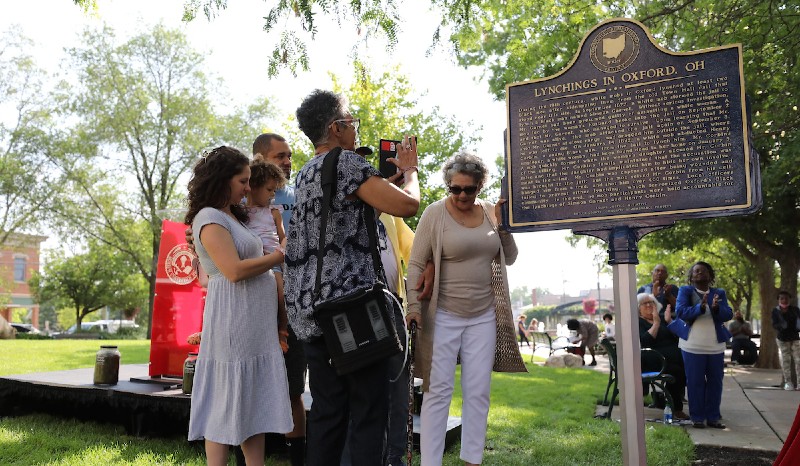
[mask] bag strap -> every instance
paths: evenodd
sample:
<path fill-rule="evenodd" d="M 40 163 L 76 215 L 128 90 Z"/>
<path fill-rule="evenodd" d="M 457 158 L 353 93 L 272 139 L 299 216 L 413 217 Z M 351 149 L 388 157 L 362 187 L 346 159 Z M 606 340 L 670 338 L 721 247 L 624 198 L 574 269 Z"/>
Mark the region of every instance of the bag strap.
<path fill-rule="evenodd" d="M 321 277 L 324 253 L 325 240 L 329 215 L 333 200 L 333 194 L 337 184 L 337 170 L 339 157 L 342 151 L 342 147 L 337 147 L 326 153 L 321 170 L 321 181 L 323 193 L 321 212 L 319 240 L 317 251 L 317 266 L 315 282 L 314 301 L 316 301 L 321 291 Z M 377 227 L 374 215 L 374 209 L 369 205 L 365 203 L 363 217 L 369 240 L 369 246 L 373 262 L 373 266 L 377 281 L 382 275 L 382 263 L 378 254 L 377 239 Z"/>

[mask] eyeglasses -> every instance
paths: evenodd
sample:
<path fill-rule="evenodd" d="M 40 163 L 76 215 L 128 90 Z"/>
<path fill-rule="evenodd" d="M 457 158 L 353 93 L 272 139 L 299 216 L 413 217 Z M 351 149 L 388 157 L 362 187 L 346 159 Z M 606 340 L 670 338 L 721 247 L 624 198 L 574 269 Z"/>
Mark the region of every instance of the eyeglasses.
<path fill-rule="evenodd" d="M 639 305 L 646 306 L 655 306 L 656 304 L 655 302 L 651 301 L 646 301 L 644 302 L 643 302 Z"/>
<path fill-rule="evenodd" d="M 450 185 L 448 188 L 449 192 L 457 196 L 463 192 L 469 195 L 473 195 L 478 191 L 478 186 L 473 185 L 464 187 Z"/>
<path fill-rule="evenodd" d="M 355 118 L 353 119 L 341 119 L 333 120 L 335 121 L 332 123 L 337 123 L 352 126 L 356 132 L 358 131 L 360 124 L 360 119 Z"/>

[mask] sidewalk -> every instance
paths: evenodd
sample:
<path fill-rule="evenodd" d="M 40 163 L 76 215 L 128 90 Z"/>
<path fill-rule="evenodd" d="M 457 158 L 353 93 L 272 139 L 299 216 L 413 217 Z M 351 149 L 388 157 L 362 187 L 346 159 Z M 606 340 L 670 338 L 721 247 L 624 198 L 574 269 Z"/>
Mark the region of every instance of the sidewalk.
<path fill-rule="evenodd" d="M 749 367 L 727 367 L 723 381 L 722 414 L 726 429 L 696 428 L 689 426 L 684 427 L 695 445 L 703 445 L 757 449 L 776 452 L 780 451 L 793 423 L 800 401 L 800 391 L 784 391 L 781 386 L 782 376 L 779 369 L 757 369 Z M 598 365 L 590 368 L 607 374 L 609 370 L 608 359 L 605 355 L 599 355 L 597 359 Z M 663 415 L 661 410 L 644 408 L 645 419 L 658 419 Z M 529 348 L 521 347 L 524 360 L 529 362 L 531 353 Z M 612 411 L 612 417 L 618 421 L 621 410 L 616 407 Z M 597 413 L 606 413 L 607 407 L 597 406 Z M 605 390 L 604 386 L 598 388 L 599 398 Z M 539 351 L 536 356 L 547 356 L 546 352 Z M 684 411 L 689 411 L 687 403 Z M 730 359 L 728 353 L 725 361 Z"/>

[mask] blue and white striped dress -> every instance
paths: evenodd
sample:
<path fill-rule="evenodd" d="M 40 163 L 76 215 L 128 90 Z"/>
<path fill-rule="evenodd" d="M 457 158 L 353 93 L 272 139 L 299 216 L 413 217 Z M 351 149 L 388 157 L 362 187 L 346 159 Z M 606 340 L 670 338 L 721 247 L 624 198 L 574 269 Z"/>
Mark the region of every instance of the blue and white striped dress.
<path fill-rule="evenodd" d="M 293 429 L 285 365 L 277 334 L 277 287 L 272 271 L 235 283 L 228 281 L 213 263 L 199 240 L 200 233 L 205 224 L 219 224 L 230 232 L 240 258 L 254 258 L 263 255 L 262 241 L 242 224 L 220 210 L 205 207 L 195 217 L 192 226 L 196 248 L 201 263 L 209 276 L 208 291 L 205 304 L 201 346 L 197 362 L 192 397 L 188 440 L 205 439 L 223 444 L 237 445 L 253 435 L 268 432 L 286 433 Z"/>

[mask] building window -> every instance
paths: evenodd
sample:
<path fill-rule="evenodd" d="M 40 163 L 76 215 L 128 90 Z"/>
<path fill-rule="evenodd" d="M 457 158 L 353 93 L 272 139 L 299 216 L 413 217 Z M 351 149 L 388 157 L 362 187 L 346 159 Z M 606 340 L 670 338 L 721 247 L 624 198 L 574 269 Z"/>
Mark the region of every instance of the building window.
<path fill-rule="evenodd" d="M 14 257 L 14 281 L 19 282 L 26 282 L 26 277 L 27 261 L 26 257 L 20 256 Z"/>

